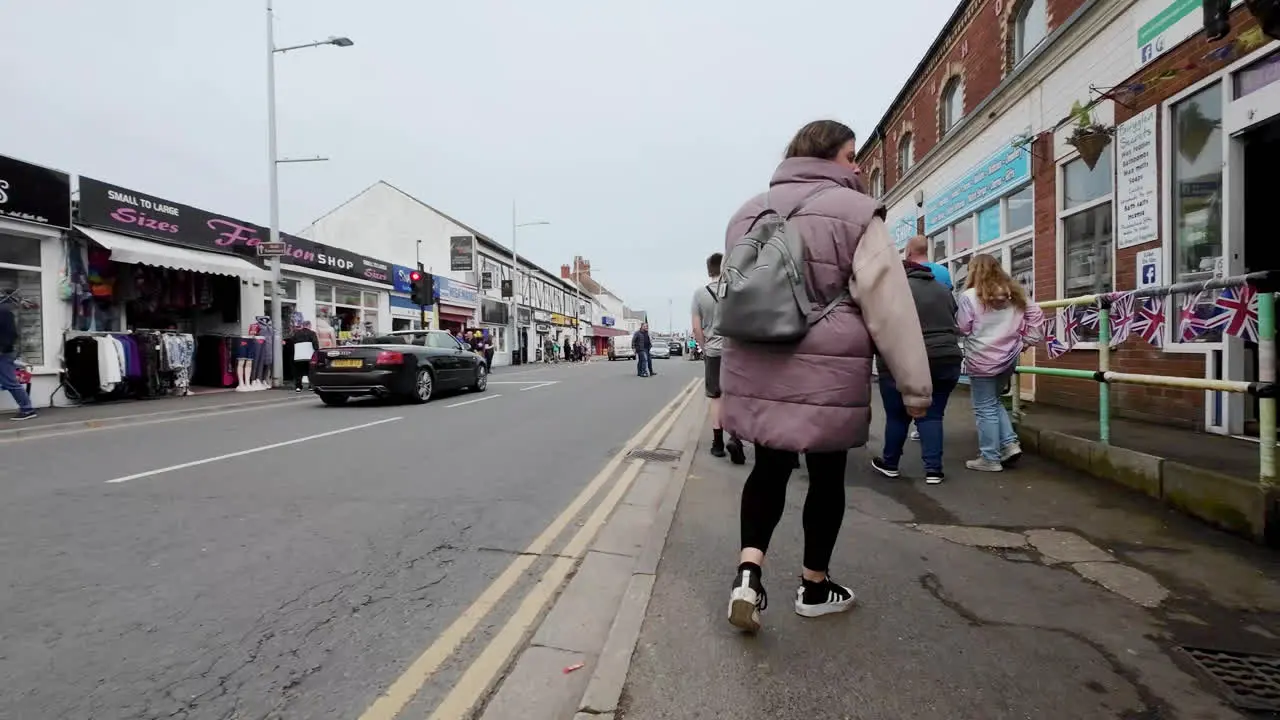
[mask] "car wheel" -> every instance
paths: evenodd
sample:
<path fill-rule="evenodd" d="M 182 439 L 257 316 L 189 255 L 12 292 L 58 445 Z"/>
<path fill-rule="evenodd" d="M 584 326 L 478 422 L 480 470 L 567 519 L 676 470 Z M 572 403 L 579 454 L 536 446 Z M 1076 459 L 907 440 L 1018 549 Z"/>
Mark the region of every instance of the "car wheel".
<path fill-rule="evenodd" d="M 323 404 L 327 406 L 341 406 L 346 404 L 349 398 L 347 395 L 321 392 L 319 396 Z"/>
<path fill-rule="evenodd" d="M 411 401 L 419 404 L 428 402 L 432 397 L 434 389 L 433 377 L 428 369 L 424 368 L 418 371 L 415 380 Z"/>
<path fill-rule="evenodd" d="M 480 364 L 477 368 L 475 382 L 471 388 L 476 392 L 483 392 L 487 389 L 488 377 L 488 372 L 486 367 L 484 364 Z"/>

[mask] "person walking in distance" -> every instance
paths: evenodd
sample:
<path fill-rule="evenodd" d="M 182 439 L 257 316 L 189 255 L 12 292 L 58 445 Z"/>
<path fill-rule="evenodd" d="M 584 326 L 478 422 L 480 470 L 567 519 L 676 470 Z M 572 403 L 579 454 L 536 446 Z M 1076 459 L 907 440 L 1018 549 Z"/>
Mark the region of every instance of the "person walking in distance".
<path fill-rule="evenodd" d="M 925 236 L 918 235 L 909 240 L 905 249 L 904 260 L 921 265 L 930 270 L 935 280 L 944 286 L 949 292 L 953 290 L 953 282 L 949 271 L 944 265 L 934 262 L 930 262 L 928 258 L 929 242 Z M 921 439 L 917 424 L 910 429 L 909 438 L 917 441 Z"/>
<path fill-rule="evenodd" d="M 710 453 L 716 457 L 724 457 L 727 453 L 734 464 L 745 464 L 745 453 L 741 441 L 731 435 L 727 445 L 724 440 L 721 422 L 721 386 L 720 382 L 722 339 L 716 334 L 715 324 L 716 310 L 719 301 L 715 291 L 720 277 L 723 254 L 718 252 L 707 258 L 706 265 L 710 282 L 694 291 L 692 302 L 692 328 L 694 340 L 707 349 L 704 364 L 704 383 L 706 395 L 710 400 L 710 407 L 713 437 Z"/>
<path fill-rule="evenodd" d="M 632 346 L 637 358 L 637 374 L 641 377 L 647 377 L 653 374 L 650 352 L 652 347 L 652 342 L 648 330 L 648 323 L 644 322 L 633 336 L 632 341 Z"/>
<path fill-rule="evenodd" d="M 17 380 L 17 356 L 18 328 L 14 312 L 4 303 L 0 301 L 0 388 L 9 392 L 13 398 L 18 410 L 10 419 L 14 421 L 21 421 L 36 417 L 37 413 L 33 407 L 29 396 L 23 384 Z"/>
<path fill-rule="evenodd" d="M 943 415 L 950 395 L 958 383 L 963 357 L 955 320 L 957 306 L 953 295 L 924 264 L 909 258 L 921 258 L 921 248 L 928 248 L 924 237 L 916 237 L 907 242 L 907 258 L 903 263 L 928 355 L 932 384 L 932 403 L 924 416 L 915 418 L 914 423 L 920 431 L 926 483 L 939 485 L 945 478 L 942 462 L 943 454 Z M 877 357 L 877 367 L 879 376 L 878 385 L 884 408 L 885 424 L 883 454 L 870 460 L 874 469 L 891 479 L 899 477 L 899 463 L 912 421 L 893 376 L 883 357 Z"/>
<path fill-rule="evenodd" d="M 1021 353 L 1028 346 L 1039 343 L 1043 339 L 1044 317 L 1039 307 L 1029 301 L 1022 286 L 1005 272 L 998 259 L 991 255 L 977 255 L 970 261 L 966 286 L 958 301 L 957 320 L 958 332 L 967 338 L 964 350 L 978 435 L 980 457 L 966 462 L 968 469 L 999 473 L 1007 463 L 1016 462 L 1022 451 L 1001 397 Z"/>
<path fill-rule="evenodd" d="M 808 332 L 794 344 L 742 342 L 725 333 L 726 299 L 722 297 L 716 327 L 724 338 L 721 361 L 721 417 L 724 430 L 755 446 L 755 464 L 744 485 L 741 501 L 741 551 L 730 593 L 729 622 L 744 631 L 757 632 L 767 599 L 762 580 L 762 568 L 769 543 L 786 505 L 786 485 L 803 452 L 810 478 L 803 512 L 804 550 L 800 585 L 795 592 L 794 610 L 804 618 L 847 611 L 854 604 L 854 592 L 830 578 L 830 562 L 845 511 L 845 473 L 849 450 L 867 443 L 871 414 L 870 401 L 873 354 L 880 353 L 893 374 L 909 416 L 922 417 L 933 400 L 929 364 L 914 305 L 903 300 L 911 295 L 906 274 L 884 221 L 885 209 L 865 193 L 856 159 L 853 130 L 836 121 L 817 121 L 804 126 L 793 138 L 765 193 L 748 200 L 733 216 L 726 233 L 726 264 L 732 260 L 735 248 L 766 210 L 775 211 L 804 245 L 799 267 L 810 300 Z"/>
<path fill-rule="evenodd" d="M 293 368 L 295 391 L 299 393 L 303 392 L 303 377 L 309 377 L 309 370 L 312 357 L 319 347 L 319 338 L 311 328 L 311 322 L 304 321 L 299 328 L 295 329 L 293 333 Z"/>

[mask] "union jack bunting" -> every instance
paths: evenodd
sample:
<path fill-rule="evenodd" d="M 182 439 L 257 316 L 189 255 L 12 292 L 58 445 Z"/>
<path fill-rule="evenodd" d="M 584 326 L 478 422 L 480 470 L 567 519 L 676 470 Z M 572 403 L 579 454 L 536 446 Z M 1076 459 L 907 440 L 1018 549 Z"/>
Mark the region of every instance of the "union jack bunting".
<path fill-rule="evenodd" d="M 1176 335 L 1180 342 L 1192 342 L 1206 330 L 1205 321 L 1197 315 L 1197 309 L 1202 301 L 1204 293 L 1202 291 L 1192 294 L 1188 294 L 1181 307 L 1178 316 L 1178 324 L 1176 328 Z"/>
<path fill-rule="evenodd" d="M 1136 334 L 1144 340 L 1157 347 L 1163 347 L 1163 331 L 1165 323 L 1165 297 L 1147 297 L 1139 304 L 1132 323 L 1131 332 Z"/>
<path fill-rule="evenodd" d="M 1056 314 L 1056 322 L 1057 338 L 1063 343 L 1067 350 L 1072 349 L 1079 341 L 1080 330 L 1082 323 L 1082 319 L 1077 307 L 1070 306 L 1063 308 L 1059 308 Z"/>
<path fill-rule="evenodd" d="M 1066 345 L 1059 337 L 1058 328 L 1061 327 L 1057 315 L 1053 318 L 1046 320 L 1046 328 L 1045 343 L 1048 356 L 1052 359 L 1056 359 L 1070 350 L 1070 346 Z M 1060 308 L 1059 317 L 1062 312 Z"/>
<path fill-rule="evenodd" d="M 1091 306 L 1073 306 L 1072 310 L 1076 316 L 1078 321 L 1077 325 L 1092 330 L 1097 331 L 1099 327 L 1099 308 L 1095 305 Z"/>
<path fill-rule="evenodd" d="M 1240 287 L 1224 289 L 1215 300 L 1214 305 L 1219 312 L 1208 320 L 1205 327 L 1214 328 L 1221 328 L 1224 333 L 1256 343 L 1258 339 L 1258 300 L 1256 290 L 1251 286 L 1245 285 Z"/>
<path fill-rule="evenodd" d="M 1128 338 L 1131 332 L 1134 315 L 1134 298 L 1132 292 L 1118 292 L 1107 295 L 1110 302 L 1109 323 L 1111 335 L 1110 346 L 1114 348 L 1124 343 Z"/>

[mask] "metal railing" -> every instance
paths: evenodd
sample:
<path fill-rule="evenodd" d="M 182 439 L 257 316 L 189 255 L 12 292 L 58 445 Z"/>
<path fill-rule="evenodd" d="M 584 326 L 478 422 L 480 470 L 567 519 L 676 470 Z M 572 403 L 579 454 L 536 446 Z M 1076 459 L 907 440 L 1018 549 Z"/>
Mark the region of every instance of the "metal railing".
<path fill-rule="evenodd" d="M 1091 295 L 1041 302 L 1037 305 L 1045 310 L 1074 306 L 1096 306 L 1098 311 L 1098 370 L 1016 366 L 1012 386 L 1012 406 L 1014 418 L 1021 415 L 1018 375 L 1022 374 L 1090 380 L 1099 383 L 1099 440 L 1109 445 L 1111 434 L 1110 384 L 1125 384 L 1180 388 L 1246 394 L 1259 398 L 1258 424 L 1260 469 L 1259 482 L 1265 488 L 1271 487 L 1276 481 L 1276 403 L 1275 292 L 1280 281 L 1280 271 L 1266 271 L 1202 282 L 1184 283 L 1132 291 L 1134 300 L 1239 287 L 1250 285 L 1257 291 L 1258 337 L 1258 381 L 1252 382 L 1113 372 L 1111 368 L 1111 343 L 1110 309 L 1115 294 Z M 1178 314 L 1171 302 L 1166 305 L 1166 320 L 1176 335 Z"/>

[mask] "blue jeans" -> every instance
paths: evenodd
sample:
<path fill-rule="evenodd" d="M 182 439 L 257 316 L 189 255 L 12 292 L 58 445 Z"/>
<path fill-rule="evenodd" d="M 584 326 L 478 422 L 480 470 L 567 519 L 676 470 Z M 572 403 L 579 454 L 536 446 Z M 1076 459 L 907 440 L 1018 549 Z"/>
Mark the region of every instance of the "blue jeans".
<path fill-rule="evenodd" d="M 980 455 L 984 459 L 992 461 L 1000 461 L 1001 449 L 1017 441 L 1008 413 L 1000 400 L 1005 378 L 998 377 L 970 377 L 970 383 L 973 408 L 978 434 Z"/>
<path fill-rule="evenodd" d="M 943 419 L 949 397 L 956 386 L 960 375 L 960 366 L 933 367 L 932 376 L 933 393 L 932 403 L 924 416 L 915 420 L 921 439 L 922 457 L 926 472 L 941 472 L 944 440 Z M 883 458 L 886 465 L 893 468 L 898 467 L 908 435 L 912 419 L 907 413 L 902 395 L 892 377 L 882 373 L 878 382 L 885 411 L 885 432 Z"/>
<path fill-rule="evenodd" d="M 28 412 L 33 409 L 30 399 L 23 385 L 18 382 L 16 375 L 15 354 L 11 353 L 0 353 L 0 390 L 6 390 L 12 395 L 18 407 L 20 412 Z"/>
<path fill-rule="evenodd" d="M 647 352 L 641 351 L 637 351 L 637 374 L 643 376 L 651 374 L 652 369 L 651 360 Z"/>

